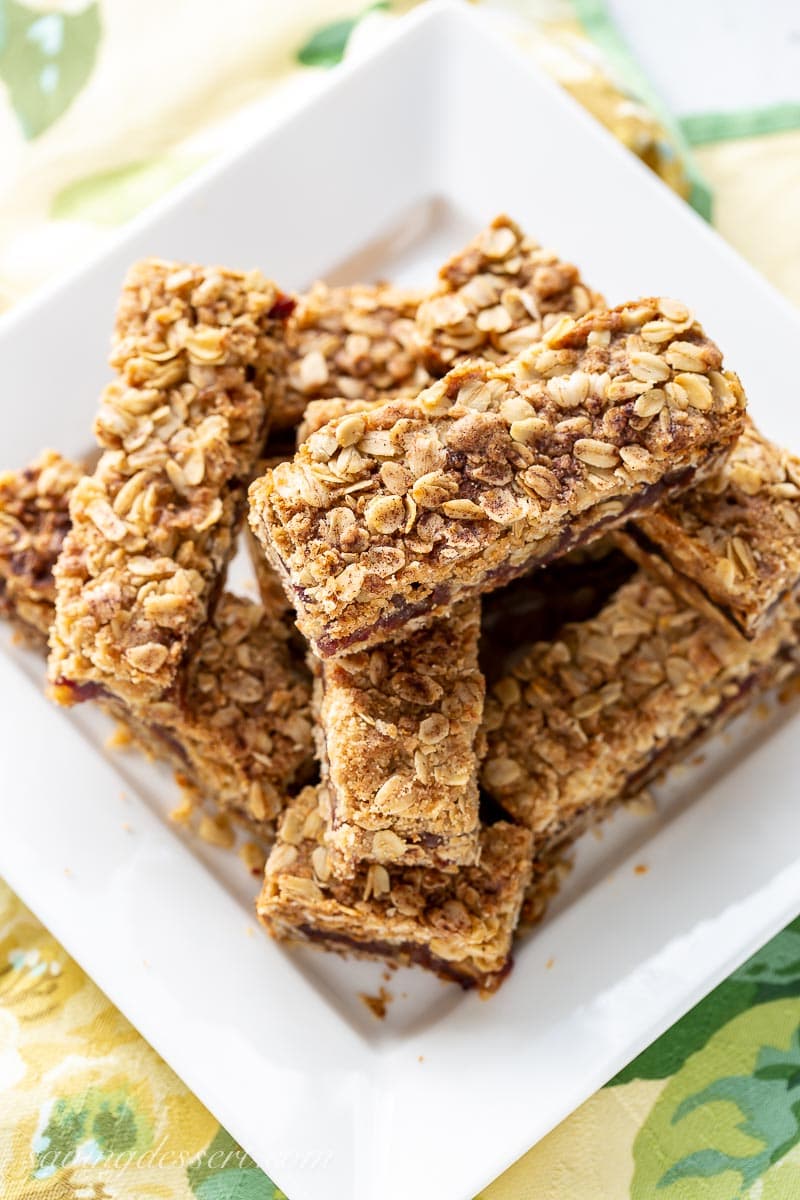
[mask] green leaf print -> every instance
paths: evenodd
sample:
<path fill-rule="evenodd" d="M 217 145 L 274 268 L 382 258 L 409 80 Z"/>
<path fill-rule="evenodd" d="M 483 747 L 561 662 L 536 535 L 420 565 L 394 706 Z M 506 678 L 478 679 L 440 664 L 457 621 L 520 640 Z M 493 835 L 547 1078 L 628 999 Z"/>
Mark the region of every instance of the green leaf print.
<path fill-rule="evenodd" d="M 762 1150 L 744 1155 L 723 1152 L 709 1148 L 689 1154 L 669 1168 L 658 1181 L 659 1188 L 667 1187 L 678 1179 L 718 1175 L 731 1171 L 740 1174 L 742 1189 L 748 1188 L 776 1161 L 800 1139 L 800 1130 L 796 1111 L 800 1094 L 783 1078 L 764 1080 L 756 1072 L 753 1077 L 732 1077 L 722 1078 L 683 1102 L 672 1120 L 677 1122 L 700 1106 L 720 1101 L 736 1105 L 742 1116 L 737 1128 L 763 1146 Z M 792 1073 L 798 1073 L 795 1065 Z"/>
<path fill-rule="evenodd" d="M 342 60 L 352 31 L 363 17 L 372 11 L 389 9 L 389 2 L 379 2 L 371 5 L 356 17 L 340 19 L 316 30 L 297 53 L 297 58 L 300 63 L 307 66 L 328 67 L 334 66 Z"/>
<path fill-rule="evenodd" d="M 136 1115 L 125 1100 L 113 1104 L 103 1102 L 92 1124 L 92 1132 L 97 1145 L 104 1156 L 122 1153 L 135 1147 L 138 1139 Z"/>
<path fill-rule="evenodd" d="M 10 102 L 27 139 L 34 139 L 50 127 L 66 110 L 86 83 L 94 66 L 101 32 L 99 4 L 95 1 L 77 13 L 45 12 L 37 11 L 13 0 L 0 0 L 0 79 L 7 85 Z"/>
<path fill-rule="evenodd" d="M 800 1014 L 796 1000 L 786 999 L 764 1003 L 738 1016 L 717 1032 L 702 1050 L 691 1057 L 663 1090 L 634 1142 L 635 1171 L 631 1189 L 632 1200 L 745 1200 L 755 1184 L 800 1142 Z"/>
<path fill-rule="evenodd" d="M 700 1050 L 714 1033 L 737 1015 L 748 1010 L 754 1002 L 757 991 L 755 984 L 737 980 L 732 977 L 715 989 L 612 1079 L 608 1086 L 628 1083 L 636 1079 L 665 1079 L 675 1074 L 690 1056 Z"/>
<path fill-rule="evenodd" d="M 701 1049 L 712 1035 L 734 1017 L 755 1005 L 766 1001 L 800 994 L 800 919 L 796 919 L 771 940 L 610 1081 L 609 1087 L 638 1079 L 665 1079 L 677 1072 L 689 1056 Z"/>
<path fill-rule="evenodd" d="M 60 1097 L 53 1103 L 43 1128 L 36 1134 L 33 1147 L 35 1156 L 33 1174 L 35 1178 L 44 1179 L 73 1163 L 79 1151 L 81 1158 L 98 1163 L 127 1151 L 142 1152 L 152 1143 L 152 1129 L 146 1115 L 135 1112 L 126 1096 L 119 1091 L 109 1092 L 91 1088 L 78 1097 Z"/>
<path fill-rule="evenodd" d="M 193 1194 L 200 1200 L 286 1200 L 284 1195 L 260 1169 L 222 1127 L 199 1159 L 189 1165 L 187 1169 L 188 1182 Z"/>
<path fill-rule="evenodd" d="M 757 983 L 761 992 L 766 992 L 770 989 L 778 989 L 785 994 L 788 990 L 795 994 L 800 994 L 800 933 L 792 924 L 768 943 L 737 970 L 733 974 L 732 978 L 742 981 Z"/>
<path fill-rule="evenodd" d="M 33 1173 L 35 1177 L 45 1177 L 54 1172 L 57 1167 L 68 1165 L 72 1160 L 78 1147 L 84 1139 L 88 1123 L 88 1110 L 86 1106 L 75 1107 L 70 1101 L 59 1099 L 54 1104 L 48 1121 L 44 1129 L 37 1139 L 36 1145 L 35 1164 Z"/>

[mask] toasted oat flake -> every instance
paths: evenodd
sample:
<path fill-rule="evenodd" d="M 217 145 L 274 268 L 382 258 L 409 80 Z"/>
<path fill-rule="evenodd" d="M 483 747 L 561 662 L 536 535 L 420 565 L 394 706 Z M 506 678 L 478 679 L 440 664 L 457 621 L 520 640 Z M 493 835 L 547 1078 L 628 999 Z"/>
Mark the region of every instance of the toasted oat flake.
<path fill-rule="evenodd" d="M 52 451 L 46 451 L 23 470 L 0 473 L 0 616 L 10 618 L 25 640 L 39 647 L 45 646 L 52 623 L 55 589 L 52 572 L 69 528 L 69 496 L 84 472 L 81 466 Z"/>
<path fill-rule="evenodd" d="M 288 386 L 277 406 L 273 424 L 280 430 L 298 426 L 298 442 L 302 442 L 334 416 L 350 417 L 339 430 L 340 446 L 355 445 L 360 435 L 358 414 L 377 400 L 403 396 L 414 397 L 431 379 L 412 346 L 415 316 L 423 293 L 386 285 L 333 287 L 318 282 L 300 298 L 286 328 L 289 355 Z"/>
<path fill-rule="evenodd" d="M 286 802 L 313 775 L 310 682 L 301 650 L 295 646 L 285 598 L 273 580 L 262 588 L 264 606 L 224 593 L 210 621 L 200 633 L 191 661 L 182 672 L 177 692 L 150 705 L 145 712 L 135 712 L 110 695 L 99 699 L 117 723 L 114 745 L 133 744 L 153 757 L 165 758 L 177 767 L 185 802 L 175 811 L 176 820 L 187 820 L 204 800 L 264 835 L 270 834 L 273 819 Z M 69 498 L 82 469 L 50 452 L 27 469 L 0 477 L 0 531 L 4 514 L 13 519 L 16 532 L 8 560 L 0 541 L 0 613 L 13 619 L 42 650 L 54 616 L 55 592 L 52 569 L 69 524 Z M 129 648 L 146 657 L 155 651 L 148 645 Z M 22 534 L 25 547 L 24 570 L 18 553 Z M 8 561 L 8 584 L 3 580 Z M 155 645 L 157 657 L 165 649 Z"/>
<path fill-rule="evenodd" d="M 221 815 L 215 816 L 203 814 L 198 829 L 200 837 L 206 842 L 226 849 L 232 847 L 235 842 L 235 834 L 227 818 Z"/>

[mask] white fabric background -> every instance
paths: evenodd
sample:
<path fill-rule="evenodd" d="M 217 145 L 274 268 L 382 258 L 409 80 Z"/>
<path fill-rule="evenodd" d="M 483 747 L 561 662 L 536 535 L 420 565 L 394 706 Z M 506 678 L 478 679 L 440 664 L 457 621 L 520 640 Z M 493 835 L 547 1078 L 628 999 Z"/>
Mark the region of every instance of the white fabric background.
<path fill-rule="evenodd" d="M 608 9 L 626 38 L 632 53 L 673 114 L 679 117 L 692 113 L 739 110 L 800 101 L 800 0 L 671 0 L 657 5 L 650 0 L 606 0 Z"/>

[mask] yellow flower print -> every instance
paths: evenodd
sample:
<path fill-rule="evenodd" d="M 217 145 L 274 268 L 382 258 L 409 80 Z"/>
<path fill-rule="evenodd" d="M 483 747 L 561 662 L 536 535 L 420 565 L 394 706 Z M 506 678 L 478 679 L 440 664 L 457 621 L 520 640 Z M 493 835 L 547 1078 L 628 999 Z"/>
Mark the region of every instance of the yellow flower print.
<path fill-rule="evenodd" d="M 19 1032 L 19 1023 L 12 1013 L 0 1009 L 0 1093 L 12 1088 L 19 1083 L 25 1073 L 25 1064 L 18 1050 Z"/>

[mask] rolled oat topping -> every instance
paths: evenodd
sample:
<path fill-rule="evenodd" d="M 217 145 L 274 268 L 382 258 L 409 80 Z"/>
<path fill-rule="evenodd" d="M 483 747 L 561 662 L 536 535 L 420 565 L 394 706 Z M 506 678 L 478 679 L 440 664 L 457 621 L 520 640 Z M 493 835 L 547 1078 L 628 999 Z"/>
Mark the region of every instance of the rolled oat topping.
<path fill-rule="evenodd" d="M 464 363 L 412 401 L 393 401 L 371 411 L 338 418 L 312 435 L 291 461 L 268 473 L 250 487 L 251 523 L 298 610 L 298 626 L 321 657 L 331 657 L 405 634 L 447 611 L 458 599 L 492 589 L 652 507 L 706 474 L 721 461 L 742 428 L 745 400 L 737 377 L 722 370 L 722 356 L 686 308 L 675 301 L 647 299 L 573 322 L 566 319 L 518 358 L 500 367 L 484 362 Z"/>
<path fill-rule="evenodd" d="M 111 361 L 119 378 L 107 388 L 95 426 L 102 454 L 91 474 L 50 451 L 24 471 L 0 476 L 0 613 L 41 646 L 50 632 L 52 696 L 65 703 L 93 697 L 124 725 L 123 738 L 176 765 L 188 794 L 180 815 L 209 799 L 199 832 L 213 844 L 230 848 L 240 821 L 260 838 L 245 848 L 245 860 L 256 873 L 277 827 L 256 911 L 272 936 L 396 964 L 417 964 L 482 993 L 494 992 L 510 969 L 512 936 L 520 920 L 539 920 L 567 867 L 564 855 L 584 827 L 631 797 L 764 690 L 800 674 L 800 461 L 762 438 L 746 417 L 742 387 L 688 308 L 678 301 L 651 297 L 608 310 L 577 272 L 501 216 L 441 269 L 438 289 L 430 294 L 387 286 L 315 287 L 294 301 L 261 276 L 150 260 L 133 267 L 119 303 Z M 224 592 L 225 577 L 250 492 L 250 539 L 261 604 Z M 264 444 L 270 419 L 284 437 Z"/>
<path fill-rule="evenodd" d="M 101 686 L 134 707 L 161 698 L 174 683 L 193 640 L 213 609 L 242 515 L 245 486 L 262 451 L 269 413 L 283 382 L 282 296 L 263 276 L 147 260 L 130 271 L 119 304 L 111 362 L 120 377 L 106 389 L 95 429 L 103 453 L 93 474 L 82 479 L 71 496 L 71 528 L 56 569 L 57 602 L 50 667 L 51 680 L 73 684 L 72 698 L 81 698 L 81 687 Z"/>
<path fill-rule="evenodd" d="M 145 708 L 132 709 L 114 697 L 100 696 L 98 702 L 131 731 L 135 743 L 152 757 L 170 762 L 179 771 L 182 783 L 215 808 L 230 815 L 265 838 L 273 836 L 275 820 L 289 798 L 314 777 L 310 676 L 290 636 L 290 627 L 283 608 L 275 615 L 254 602 L 223 592 L 212 619 L 198 637 L 196 649 L 174 692 Z"/>
<path fill-rule="evenodd" d="M 226 813 L 266 839 L 273 837 L 275 820 L 290 796 L 297 793 L 315 774 L 312 743 L 311 682 L 301 654 L 293 644 L 283 608 L 276 614 L 231 593 L 223 593 L 211 621 L 200 633 L 192 659 L 172 693 L 146 707 L 133 709 L 113 696 L 98 695 L 98 702 L 133 735 L 134 743 L 152 757 L 170 762 L 177 769 L 182 784 L 221 813 Z"/>
<path fill-rule="evenodd" d="M 330 830 L 327 846 L 331 871 L 339 878 L 350 876 L 364 861 L 444 867 L 475 862 L 478 854 L 478 729 L 483 712 L 484 682 L 477 663 L 480 612 L 479 601 L 466 601 L 448 617 L 404 641 L 318 664 L 317 705 L 319 722 L 316 733 L 325 789 L 321 795 L 330 808 L 325 814 Z"/>
<path fill-rule="evenodd" d="M 280 825 L 277 841 L 267 861 L 264 886 L 257 904 L 258 915 L 274 937 L 307 942 L 341 953 L 381 958 L 391 963 L 421 965 L 466 987 L 476 986 L 486 994 L 497 989 L 510 968 L 510 948 L 525 890 L 531 877 L 531 835 L 527 830 L 502 822 L 482 830 L 480 863 L 449 874 L 422 867 L 362 866 L 350 880 L 337 880 L 331 875 L 326 846 L 326 830 L 316 788 L 308 788 L 287 808 Z"/>
<path fill-rule="evenodd" d="M 205 797 L 255 828 L 266 832 L 290 796 L 313 777 L 311 682 L 306 666 L 291 639 L 291 626 L 282 603 L 276 611 L 225 592 L 209 624 L 204 628 L 181 683 L 180 695 L 155 702 L 142 716 L 153 739 L 165 736 L 174 743 L 192 780 Z"/>
<path fill-rule="evenodd" d="M 756 636 L 781 614 L 781 601 L 800 584 L 800 459 L 770 442 L 748 421 L 729 458 L 713 476 L 681 496 L 680 502 L 668 502 L 617 535 L 625 552 L 700 609 L 748 637 Z"/>
<path fill-rule="evenodd" d="M 416 318 L 414 348 L 433 375 L 441 375 L 467 357 L 484 357 L 499 363 L 515 356 L 539 339 L 564 316 L 578 318 L 595 308 L 604 307 L 603 297 L 591 290 L 582 280 L 575 265 L 563 261 L 529 237 L 508 216 L 500 215 L 469 244 L 440 270 L 440 289 L 420 304 Z"/>
<path fill-rule="evenodd" d="M 571 854 L 572 846 L 568 845 L 559 847 L 551 853 L 533 858 L 531 881 L 526 891 L 520 915 L 520 926 L 530 926 L 538 924 L 545 916 L 551 902 L 557 895 L 564 881 L 568 877 L 573 865 Z"/>
<path fill-rule="evenodd" d="M 288 386 L 275 411 L 275 428 L 289 428 L 299 423 L 309 402 L 325 398 L 367 402 L 382 398 L 416 395 L 431 379 L 419 362 L 411 346 L 416 310 L 424 294 L 387 285 L 332 287 L 318 282 L 305 296 L 301 296 L 286 329 L 289 351 Z"/>
<path fill-rule="evenodd" d="M 392 398 L 391 394 L 383 394 L 377 399 L 368 400 L 363 398 L 347 399 L 341 397 L 311 401 L 305 408 L 303 419 L 297 429 L 297 445 L 300 445 L 319 429 L 335 418 L 371 411 Z M 358 424 L 354 424 L 354 428 L 359 429 Z"/>
<path fill-rule="evenodd" d="M 719 728 L 756 694 L 798 668 L 784 655 L 798 644 L 798 602 L 787 602 L 778 621 L 762 636 L 749 643 L 701 614 L 640 571 L 591 620 L 566 625 L 553 640 L 534 645 L 490 690 L 484 710 L 488 749 L 482 772 L 482 785 L 512 817 L 533 830 L 535 854 L 544 854 L 607 812 L 610 805 L 636 793 L 705 734 Z"/>
<path fill-rule="evenodd" d="M 413 398 L 436 377 L 466 359 L 480 355 L 496 362 L 506 361 L 535 341 L 563 315 L 577 317 L 603 304 L 602 297 L 582 284 L 577 269 L 543 249 L 506 216 L 500 216 L 441 269 L 439 288 L 430 295 L 380 285 L 331 288 L 319 283 L 300 302 L 288 330 L 293 355 L 284 424 L 298 424 L 298 445 L 333 418 L 366 411 L 391 398 Z"/>
<path fill-rule="evenodd" d="M 46 451 L 25 469 L 0 473 L 0 616 L 10 619 L 25 638 L 39 645 L 46 645 L 53 618 L 55 588 L 52 571 L 69 527 L 69 496 L 83 473 L 82 466 L 65 458 L 53 451 Z"/>

